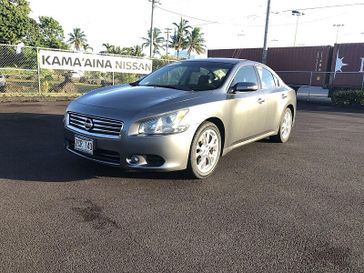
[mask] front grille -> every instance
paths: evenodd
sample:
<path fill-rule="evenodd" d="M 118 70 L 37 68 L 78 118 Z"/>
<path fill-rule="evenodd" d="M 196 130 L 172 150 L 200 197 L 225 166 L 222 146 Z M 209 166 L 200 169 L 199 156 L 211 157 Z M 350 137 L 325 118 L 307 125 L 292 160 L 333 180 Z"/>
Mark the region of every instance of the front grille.
<path fill-rule="evenodd" d="M 70 112 L 68 122 L 69 125 L 85 131 L 99 134 L 110 135 L 115 135 L 115 136 L 119 135 L 123 127 L 123 122 L 104 118 L 98 117 L 88 116 L 81 114 Z"/>

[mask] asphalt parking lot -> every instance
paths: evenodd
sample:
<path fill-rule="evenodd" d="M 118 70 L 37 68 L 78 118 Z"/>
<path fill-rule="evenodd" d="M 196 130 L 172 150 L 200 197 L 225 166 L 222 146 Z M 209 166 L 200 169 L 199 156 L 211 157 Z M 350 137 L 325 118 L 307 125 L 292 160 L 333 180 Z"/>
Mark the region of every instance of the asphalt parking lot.
<path fill-rule="evenodd" d="M 66 102 L 8 104 L 0 105 L 0 273 L 19 272 L 194 272 L 326 272 L 364 272 L 364 113 L 338 111 L 328 106 L 300 106 L 292 139 L 285 145 L 262 141 L 237 149 L 222 159 L 216 173 L 205 181 L 188 180 L 180 173 L 125 173 L 110 167 L 100 166 L 67 154 L 63 149 L 62 117 Z"/>

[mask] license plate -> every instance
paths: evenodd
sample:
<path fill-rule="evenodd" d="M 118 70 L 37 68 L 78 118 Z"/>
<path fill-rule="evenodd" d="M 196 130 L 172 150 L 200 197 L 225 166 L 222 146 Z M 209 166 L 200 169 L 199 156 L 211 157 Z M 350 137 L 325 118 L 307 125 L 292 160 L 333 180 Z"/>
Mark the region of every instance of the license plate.
<path fill-rule="evenodd" d="M 75 136 L 74 147 L 75 150 L 86 153 L 92 155 L 93 155 L 94 147 L 94 141 L 90 139 L 81 138 L 77 136 Z"/>

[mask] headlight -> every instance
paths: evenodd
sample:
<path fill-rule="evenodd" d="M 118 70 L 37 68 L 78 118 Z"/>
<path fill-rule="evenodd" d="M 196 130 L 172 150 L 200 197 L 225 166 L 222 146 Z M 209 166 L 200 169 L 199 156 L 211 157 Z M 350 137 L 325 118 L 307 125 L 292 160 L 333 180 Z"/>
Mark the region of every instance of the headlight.
<path fill-rule="evenodd" d="M 169 134 L 182 132 L 188 129 L 188 125 L 181 125 L 180 123 L 189 111 L 185 109 L 179 111 L 173 112 L 158 116 L 146 119 L 140 122 L 139 128 L 138 130 L 138 134 L 150 135 L 159 134 Z"/>
<path fill-rule="evenodd" d="M 68 121 L 69 117 L 68 112 L 65 112 L 63 120 L 64 125 L 68 125 L 69 122 Z"/>

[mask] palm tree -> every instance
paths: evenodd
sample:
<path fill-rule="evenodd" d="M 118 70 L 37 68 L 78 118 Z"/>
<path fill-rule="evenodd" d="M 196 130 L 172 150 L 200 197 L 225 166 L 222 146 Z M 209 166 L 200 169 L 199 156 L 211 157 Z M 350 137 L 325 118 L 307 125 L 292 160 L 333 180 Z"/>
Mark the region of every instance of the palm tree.
<path fill-rule="evenodd" d="M 107 53 L 113 54 L 117 54 L 121 55 L 122 54 L 120 46 L 118 46 L 112 45 L 111 47 L 107 49 Z"/>
<path fill-rule="evenodd" d="M 141 46 L 137 45 L 131 48 L 132 57 L 133 56 L 144 57 L 143 48 Z"/>
<path fill-rule="evenodd" d="M 82 46 L 84 51 L 88 52 L 86 51 L 90 50 L 88 51 L 93 52 L 93 47 L 91 47 L 88 43 L 84 43 L 86 44 L 82 44 L 84 45 Z"/>
<path fill-rule="evenodd" d="M 189 21 L 182 18 L 181 18 L 179 23 L 173 23 L 173 24 L 176 28 L 174 33 L 171 38 L 171 42 L 170 47 L 174 48 L 175 49 L 177 53 L 177 57 L 179 57 L 180 50 L 186 49 L 187 47 L 187 36 L 189 35 L 191 26 L 189 25 Z"/>
<path fill-rule="evenodd" d="M 106 51 L 102 51 L 99 53 L 106 53 L 120 55 L 125 55 L 124 50 L 119 46 L 112 45 L 108 43 L 104 43 L 103 45 L 106 49 Z"/>
<path fill-rule="evenodd" d="M 123 48 L 117 47 L 117 49 L 121 49 L 119 50 L 120 52 L 116 54 L 118 54 L 126 56 L 133 56 L 133 47 L 121 47 Z"/>
<path fill-rule="evenodd" d="M 158 28 L 153 28 L 153 56 L 156 54 L 160 54 L 160 51 L 163 47 L 163 45 L 165 41 L 164 37 L 159 36 L 162 34 L 162 33 L 160 29 Z M 151 42 L 151 33 L 149 29 L 147 36 L 147 38 L 143 37 L 144 43 L 142 44 L 142 48 L 145 48 L 150 46 Z"/>
<path fill-rule="evenodd" d="M 205 40 L 203 37 L 204 34 L 203 33 L 199 27 L 195 27 L 189 34 L 187 38 L 187 42 L 188 56 L 190 58 L 192 52 L 196 52 L 198 54 L 203 54 L 205 51 L 206 46 L 205 45 Z"/>
<path fill-rule="evenodd" d="M 113 46 L 114 48 L 114 46 L 108 43 L 103 43 L 102 46 L 104 46 L 106 48 L 106 52 L 109 52 L 110 51 Z"/>
<path fill-rule="evenodd" d="M 74 28 L 72 32 L 67 35 L 69 35 L 69 39 L 68 42 L 72 45 L 73 45 L 76 50 L 79 51 L 87 42 L 86 36 L 84 32 L 79 28 Z"/>
<path fill-rule="evenodd" d="M 106 49 L 106 51 L 102 51 L 99 53 L 106 53 L 118 55 L 133 56 L 144 57 L 144 55 L 142 47 L 138 45 L 131 47 L 123 47 L 112 45 L 108 43 L 104 43 L 103 45 Z"/>

